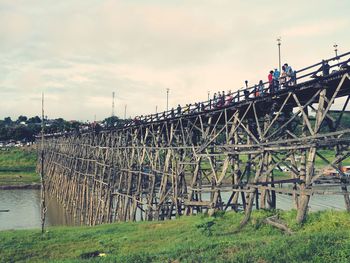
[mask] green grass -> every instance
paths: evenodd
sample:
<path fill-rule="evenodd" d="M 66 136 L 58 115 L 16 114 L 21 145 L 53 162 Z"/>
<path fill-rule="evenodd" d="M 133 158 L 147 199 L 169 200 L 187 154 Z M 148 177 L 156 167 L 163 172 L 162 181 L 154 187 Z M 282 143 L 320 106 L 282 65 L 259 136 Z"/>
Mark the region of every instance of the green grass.
<path fill-rule="evenodd" d="M 331 163 L 335 158 L 335 152 L 332 150 L 319 150 L 318 152 L 324 157 L 330 161 Z M 328 166 L 328 164 L 318 156 L 316 156 L 315 163 L 316 168 L 321 168 L 327 166 Z M 342 165 L 346 166 L 350 165 L 350 158 L 346 158 L 342 163 Z"/>
<path fill-rule="evenodd" d="M 318 150 L 318 154 L 319 153 L 330 162 L 334 161 L 335 157 L 335 151 L 332 149 L 327 149 L 325 150 Z M 290 172 L 286 172 L 280 171 L 277 167 L 273 170 L 275 179 L 281 180 L 290 178 Z M 330 165 L 319 157 L 319 156 L 315 156 L 315 168 L 320 170 L 325 167 Z M 203 159 L 201 163 L 201 169 L 206 170 L 211 174 L 211 168 L 208 159 Z M 231 182 L 232 169 L 230 165 L 227 169 L 223 183 L 227 183 Z M 241 168 L 243 167 L 248 160 L 248 155 L 240 155 Z M 347 158 L 341 162 L 343 166 L 350 166 L 350 158 Z M 216 161 L 223 162 L 225 157 L 223 156 L 216 157 Z M 188 174 L 195 168 L 187 166 L 186 171 Z M 251 178 L 254 178 L 254 167 L 252 167 L 252 174 Z M 282 160 L 284 155 L 279 155 Z M 191 177 L 190 174 L 188 177 L 190 182 Z M 283 163 L 282 166 L 286 166 Z M 219 170 L 221 171 L 221 166 Z"/>
<path fill-rule="evenodd" d="M 0 150 L 0 185 L 12 185 L 27 184 L 36 183 L 40 181 L 39 177 L 35 171 L 37 159 L 36 151 L 34 150 L 13 148 L 13 149 Z"/>
<path fill-rule="evenodd" d="M 244 215 L 232 213 L 220 214 L 215 217 L 208 217 L 203 215 L 179 218 L 175 220 L 158 222 L 120 223 L 90 227 L 61 227 L 49 228 L 42 237 L 39 230 L 31 230 L 5 231 L 1 232 L 0 247 L 0 262 L 22 262 L 26 261 L 47 262 L 180 262 L 350 262 L 350 214 L 343 212 L 328 211 L 310 214 L 308 219 L 302 227 L 294 221 L 296 211 L 280 212 L 280 216 L 295 232 L 293 236 L 288 236 L 269 225 L 263 224 L 263 219 L 269 216 L 273 212 L 261 211 L 253 212 L 253 217 L 246 227 L 238 233 L 234 233 Z M 96 256 L 100 254 L 105 256 Z"/>

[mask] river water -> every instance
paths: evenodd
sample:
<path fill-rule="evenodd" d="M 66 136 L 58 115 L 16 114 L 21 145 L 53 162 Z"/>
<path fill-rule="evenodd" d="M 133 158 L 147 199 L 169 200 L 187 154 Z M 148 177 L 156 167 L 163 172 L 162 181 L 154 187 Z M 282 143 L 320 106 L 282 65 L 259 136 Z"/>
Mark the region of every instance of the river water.
<path fill-rule="evenodd" d="M 11 210 L 8 212 L 0 212 L 0 230 L 21 229 L 40 228 L 40 190 L 0 190 L 0 210 Z M 58 203 L 55 198 L 49 198 L 47 202 L 46 226 L 68 225 L 69 226 L 74 225 L 74 219 L 64 210 L 63 206 Z M 318 211 L 327 209 L 344 210 L 345 208 L 344 197 L 340 195 L 335 196 L 319 195 L 317 196 L 312 196 L 309 205 L 310 211 Z M 282 195 L 277 195 L 277 208 L 287 210 L 293 208 L 291 196 Z M 229 194 L 223 194 L 222 197 L 223 201 L 229 198 Z"/>
<path fill-rule="evenodd" d="M 0 190 L 0 210 L 9 210 L 9 212 L 0 212 L 0 230 L 18 229 L 41 228 L 40 209 L 40 190 L 27 189 L 29 190 Z M 47 199 L 47 211 L 45 226 L 74 225 L 74 221 L 72 217 L 67 214 L 62 205 L 57 202 L 55 198 Z"/>

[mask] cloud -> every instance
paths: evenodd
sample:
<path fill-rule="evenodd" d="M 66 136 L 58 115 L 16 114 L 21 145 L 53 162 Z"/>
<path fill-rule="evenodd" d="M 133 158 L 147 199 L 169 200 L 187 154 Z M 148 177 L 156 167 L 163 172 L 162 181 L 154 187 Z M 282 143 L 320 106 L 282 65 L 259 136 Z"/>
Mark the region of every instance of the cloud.
<path fill-rule="evenodd" d="M 306 23 L 301 25 L 295 26 L 290 27 L 283 31 L 283 35 L 284 35 L 291 38 L 306 37 L 310 38 L 320 36 L 326 36 L 334 32 L 335 31 L 342 31 L 347 28 L 349 27 L 349 23 L 348 19 L 346 19 L 340 18 L 342 19 L 325 20 L 323 19 L 319 21 L 314 21 L 310 23 Z"/>
<path fill-rule="evenodd" d="M 69 119 L 92 119 L 95 114 L 99 120 L 111 114 L 111 92 L 116 91 L 116 111 L 119 116 L 124 116 L 124 107 L 127 103 L 127 115 L 138 115 L 154 112 L 157 104 L 159 111 L 166 108 L 166 88 L 170 89 L 170 107 L 206 99 L 207 91 L 238 90 L 247 78 L 250 84 L 266 78 L 268 70 L 277 65 L 277 54 L 276 37 L 282 35 L 282 57 L 296 68 L 305 66 L 333 54 L 330 48 L 334 41 L 338 42 L 340 50 L 350 46 L 350 37 L 343 33 L 348 26 L 348 9 L 350 5 L 347 1 L 337 1 L 336 10 L 332 2 L 316 5 L 314 0 L 289 3 L 285 2 L 276 5 L 274 1 L 269 0 L 262 3 L 246 1 L 213 0 L 175 1 L 108 0 L 104 1 L 92 0 L 60 1 L 20 0 L 16 1 L 4 0 L 0 2 L 0 95 L 1 99 L 0 116 L 37 115 L 40 111 L 40 92 L 45 91 L 47 114 L 51 117 L 63 117 Z"/>

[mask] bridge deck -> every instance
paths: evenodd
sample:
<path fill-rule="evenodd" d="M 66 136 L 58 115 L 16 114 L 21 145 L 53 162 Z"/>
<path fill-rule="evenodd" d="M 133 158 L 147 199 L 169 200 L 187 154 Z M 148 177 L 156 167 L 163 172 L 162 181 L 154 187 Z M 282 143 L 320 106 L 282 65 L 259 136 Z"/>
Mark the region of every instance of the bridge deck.
<path fill-rule="evenodd" d="M 334 93 L 341 78 L 346 74 L 350 74 L 350 66 L 348 67 L 337 70 L 326 76 L 318 76 L 295 85 L 280 87 L 278 91 L 271 93 L 267 87 L 264 94 L 259 96 L 254 96 L 255 87 L 246 89 L 244 89 L 249 92 L 249 98 L 242 96 L 245 90 L 238 92 L 234 93 L 234 100 L 226 106 L 215 107 L 211 101 L 203 102 L 204 110 L 193 108 L 187 112 L 185 108 L 182 108 L 182 114 L 176 114 L 169 111 L 162 114 L 150 115 L 146 116 L 141 119 L 136 119 L 125 125 L 128 127 L 158 123 L 176 120 L 180 118 L 184 118 L 186 119 L 195 117 L 198 115 L 220 113 L 222 109 L 230 109 L 230 113 L 240 108 L 248 107 L 251 101 L 256 103 L 258 109 L 257 113 L 259 117 L 264 115 L 270 112 L 274 103 L 278 105 L 275 106 L 281 105 L 291 91 L 297 95 L 302 95 L 300 102 L 302 105 L 312 98 L 317 90 L 324 86 L 328 86 L 327 94 L 327 98 L 331 98 Z M 336 96 L 337 98 L 349 95 L 350 94 L 350 90 L 347 88 L 341 88 L 340 92 Z M 291 98 L 286 102 L 291 111 L 294 108 L 298 107 L 297 103 Z M 348 87 L 349 82 L 349 78 L 346 78 L 342 86 L 344 87 Z M 297 78 L 297 81 L 302 80 L 306 77 Z M 312 72 L 312 74 L 316 74 L 319 70 Z M 338 63 L 336 66 L 342 65 L 344 63 Z M 318 101 L 318 96 L 313 99 Z M 312 76 L 310 72 L 307 76 Z M 121 129 L 126 127 L 117 127 Z"/>

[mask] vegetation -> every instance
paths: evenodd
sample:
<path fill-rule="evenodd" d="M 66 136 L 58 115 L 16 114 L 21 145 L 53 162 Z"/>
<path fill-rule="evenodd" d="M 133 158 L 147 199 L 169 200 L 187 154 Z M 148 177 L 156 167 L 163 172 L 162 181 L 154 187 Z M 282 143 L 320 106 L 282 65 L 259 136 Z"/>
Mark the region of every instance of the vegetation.
<path fill-rule="evenodd" d="M 41 131 L 41 119 L 37 116 L 29 118 L 21 115 L 17 120 L 12 120 L 9 116 L 0 121 L 0 142 L 2 141 L 7 142 L 12 140 L 14 141 L 31 142 L 35 140 L 35 135 L 38 135 Z M 124 124 L 126 121 L 115 116 L 105 118 L 102 122 L 84 123 L 77 121 L 67 121 L 62 118 L 52 119 L 45 119 L 45 134 L 49 134 L 65 132 L 81 131 L 92 130 L 99 131 L 105 128 L 111 128 L 119 126 Z"/>
<path fill-rule="evenodd" d="M 0 261 L 5 262 L 43 261 L 68 262 L 80 262 L 84 260 L 91 262 L 350 262 L 350 215 L 345 212 L 337 212 L 331 211 L 315 213 L 311 213 L 306 223 L 300 227 L 294 220 L 296 211 L 284 212 L 277 212 L 293 231 L 294 235 L 286 235 L 279 230 L 262 222 L 274 212 L 256 211 L 248 225 L 239 232 L 235 232 L 243 215 L 234 213 L 218 214 L 214 217 L 210 217 L 203 215 L 178 218 L 174 220 L 158 222 L 117 223 L 92 227 L 59 227 L 49 228 L 42 237 L 39 230 L 31 230 L 5 231 L 1 232 L 0 251 Z"/>
<path fill-rule="evenodd" d="M 35 135 L 39 134 L 41 130 L 41 119 L 37 116 L 29 118 L 21 115 L 14 122 L 9 116 L 0 121 L 0 141 L 8 141 L 12 140 L 17 141 L 26 141 L 26 142 L 35 140 Z M 74 121 L 67 121 L 61 118 L 50 120 L 45 120 L 45 133 L 51 133 L 62 132 L 67 131 L 78 130 L 81 124 L 80 122 Z"/>
<path fill-rule="evenodd" d="M 0 149 L 0 185 L 19 185 L 37 183 L 40 181 L 40 177 L 38 175 L 35 171 L 36 166 L 37 156 L 35 149 L 31 148 L 7 148 L 5 149 Z"/>
<path fill-rule="evenodd" d="M 119 118 L 115 116 L 112 116 L 110 117 L 105 118 L 102 122 L 103 127 L 107 128 L 111 128 L 119 126 L 123 126 L 126 122 L 128 120 L 120 119 Z"/>
<path fill-rule="evenodd" d="M 0 141 L 7 141 L 11 140 L 22 141 L 34 141 L 34 135 L 40 132 L 41 119 L 37 116 L 29 118 L 25 116 L 19 116 L 17 120 L 13 121 L 9 116 L 0 121 Z"/>

